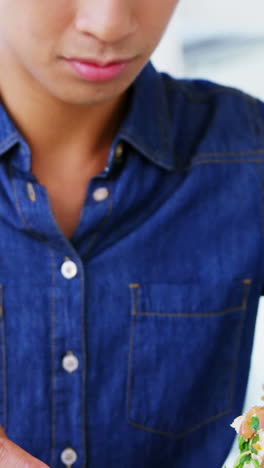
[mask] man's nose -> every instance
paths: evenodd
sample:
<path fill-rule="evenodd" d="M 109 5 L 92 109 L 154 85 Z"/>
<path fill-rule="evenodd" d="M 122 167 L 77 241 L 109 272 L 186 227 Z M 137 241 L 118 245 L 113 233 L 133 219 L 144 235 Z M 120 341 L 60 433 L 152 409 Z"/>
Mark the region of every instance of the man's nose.
<path fill-rule="evenodd" d="M 125 38 L 135 33 L 137 26 L 137 21 L 135 9 L 135 0 L 82 0 L 79 7 L 76 18 L 75 26 L 78 31 L 92 35 L 102 42 L 112 43 L 121 41 Z"/>

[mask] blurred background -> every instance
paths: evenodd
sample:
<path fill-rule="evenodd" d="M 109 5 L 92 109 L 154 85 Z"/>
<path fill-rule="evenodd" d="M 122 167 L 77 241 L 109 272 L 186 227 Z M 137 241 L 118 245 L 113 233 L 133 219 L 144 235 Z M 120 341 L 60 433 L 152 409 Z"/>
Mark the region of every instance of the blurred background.
<path fill-rule="evenodd" d="M 242 89 L 264 100 L 264 0 L 220 0 L 181 0 L 160 44 L 152 56 L 152 60 L 155 66 L 162 71 L 165 71 L 177 77 L 194 77 L 205 78 Z"/>
<path fill-rule="evenodd" d="M 264 100 L 264 0 L 220 0 L 180 0 L 170 23 L 161 42 L 152 56 L 152 61 L 158 70 L 167 72 L 176 77 L 199 78 L 208 79 L 226 85 L 241 89 L 260 99 Z M 253 351 L 251 359 L 251 367 L 244 407 L 244 412 L 254 405 L 264 405 L 264 296 L 259 301 L 258 312 Z M 236 440 L 226 461 L 227 468 L 232 466 L 238 452 Z"/>

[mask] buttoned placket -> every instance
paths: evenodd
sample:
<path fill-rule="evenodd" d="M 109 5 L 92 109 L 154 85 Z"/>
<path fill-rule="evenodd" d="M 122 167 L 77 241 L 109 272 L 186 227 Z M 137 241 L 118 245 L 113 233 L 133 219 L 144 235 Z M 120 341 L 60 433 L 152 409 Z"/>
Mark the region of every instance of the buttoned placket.
<path fill-rule="evenodd" d="M 67 468 L 71 468 L 80 462 L 79 466 L 86 466 L 85 459 L 86 455 L 85 450 L 84 430 L 85 418 L 84 400 L 85 392 L 85 368 L 86 356 L 84 332 L 83 275 L 81 262 L 72 257 L 66 256 L 60 265 L 58 254 L 54 252 L 53 275 L 57 280 L 57 288 L 54 283 L 54 299 L 53 334 L 54 392 L 53 397 L 54 419 L 54 431 L 57 453 L 55 452 L 55 461 L 59 455 L 61 461 Z M 65 435 L 71 445 L 65 444 Z M 75 428 L 80 428 L 80 432 Z"/>
<path fill-rule="evenodd" d="M 21 179 L 15 179 L 14 184 L 15 197 L 21 219 L 25 228 L 37 232 L 44 241 L 43 248 L 49 247 L 52 270 L 51 312 L 52 332 L 52 365 L 53 369 L 52 386 L 52 447 L 51 466 L 57 466 L 58 460 L 67 468 L 81 467 L 87 468 L 85 448 L 86 444 L 84 429 L 85 425 L 85 403 L 86 363 L 84 317 L 84 279 L 83 266 L 80 258 L 69 242 L 60 232 L 55 230 L 52 217 L 47 216 L 50 209 L 46 190 L 33 180 L 25 182 Z M 108 210 L 110 193 L 107 180 L 99 179 L 92 180 L 88 196 L 99 209 L 102 219 Z M 123 144 L 119 142 L 114 152 L 114 162 L 121 163 L 123 152 Z M 76 427 L 81 428 L 82 433 L 72 429 Z M 65 444 L 65 434 L 69 443 Z M 68 254 L 62 257 L 63 251 Z M 73 400 L 75 405 L 70 405 Z"/>
<path fill-rule="evenodd" d="M 51 466 L 65 466 L 69 468 L 79 467 L 86 468 L 85 400 L 86 370 L 86 358 L 84 312 L 84 276 L 83 267 L 80 257 L 70 243 L 60 231 L 56 231 L 50 212 L 47 195 L 42 187 L 33 181 L 27 181 L 14 177 L 13 184 L 15 198 L 22 225 L 34 236 L 41 241 L 39 251 L 43 250 L 43 272 L 49 272 L 47 279 L 47 290 L 44 294 L 49 294 L 50 300 L 50 309 L 47 313 L 47 318 L 51 324 L 51 349 L 51 363 L 52 371 L 50 384 L 52 389 L 51 398 Z"/>

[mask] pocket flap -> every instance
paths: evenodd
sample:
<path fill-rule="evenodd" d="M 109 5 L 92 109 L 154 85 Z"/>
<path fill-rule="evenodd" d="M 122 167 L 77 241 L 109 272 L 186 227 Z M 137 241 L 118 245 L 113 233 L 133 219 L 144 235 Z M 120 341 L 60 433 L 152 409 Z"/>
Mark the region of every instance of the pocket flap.
<path fill-rule="evenodd" d="M 217 284 L 187 283 L 180 284 L 172 283 L 149 283 L 145 282 L 137 285 L 132 285 L 135 297 L 134 303 L 135 309 L 137 314 L 160 314 L 182 316 L 194 315 L 203 316 L 221 314 L 225 314 L 237 310 L 245 310 L 247 303 L 247 297 L 251 281 L 249 278 L 242 280 L 234 280 L 227 285 L 227 281 L 218 282 Z"/>

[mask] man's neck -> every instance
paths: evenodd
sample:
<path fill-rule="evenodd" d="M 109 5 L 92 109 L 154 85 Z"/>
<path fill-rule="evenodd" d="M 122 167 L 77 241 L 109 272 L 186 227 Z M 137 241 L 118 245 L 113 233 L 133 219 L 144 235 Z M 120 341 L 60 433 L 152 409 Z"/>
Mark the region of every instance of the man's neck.
<path fill-rule="evenodd" d="M 127 109 L 127 92 L 118 98 L 104 103 L 91 106 L 72 105 L 61 101 L 43 92 L 39 92 L 38 87 L 25 87 L 20 80 L 13 81 L 9 79 L 7 83 L 1 83 L 1 99 L 30 147 L 32 155 L 32 167 L 42 167 L 50 168 L 50 172 L 54 174 L 63 166 L 71 171 L 89 171 L 96 172 L 96 167 L 102 168 L 106 161 L 108 150 Z"/>

